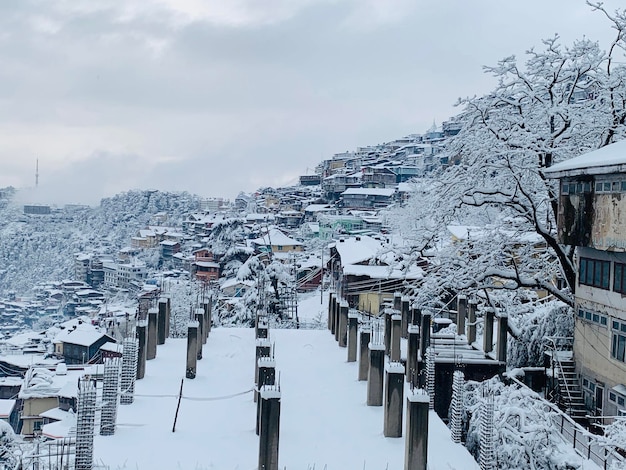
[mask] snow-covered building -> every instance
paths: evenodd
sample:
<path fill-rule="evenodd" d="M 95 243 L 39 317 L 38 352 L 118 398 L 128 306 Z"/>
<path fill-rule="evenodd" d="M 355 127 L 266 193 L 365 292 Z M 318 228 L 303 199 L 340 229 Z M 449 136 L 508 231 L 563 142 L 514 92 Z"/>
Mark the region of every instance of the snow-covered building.
<path fill-rule="evenodd" d="M 561 243 L 576 246 L 577 277 L 575 289 L 575 305 L 576 317 L 573 348 L 576 370 L 582 389 L 586 410 L 589 414 L 601 416 L 626 415 L 626 306 L 624 300 L 626 286 L 626 140 L 557 164 L 544 171 L 549 178 L 559 178 L 558 236 Z"/>
<path fill-rule="evenodd" d="M 271 252 L 275 253 L 296 252 L 303 251 L 304 247 L 302 243 L 286 235 L 281 231 L 276 228 L 270 228 L 266 234 L 251 241 L 251 243 L 254 249 L 260 252 Z"/>

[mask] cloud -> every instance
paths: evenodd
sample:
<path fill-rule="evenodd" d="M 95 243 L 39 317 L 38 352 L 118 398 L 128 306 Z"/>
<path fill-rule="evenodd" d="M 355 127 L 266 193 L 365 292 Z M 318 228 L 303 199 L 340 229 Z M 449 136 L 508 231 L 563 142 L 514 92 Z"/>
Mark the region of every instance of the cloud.
<path fill-rule="evenodd" d="M 132 0 L 116 2 L 102 0 L 42 2 L 31 0 L 0 1 L 0 185 L 32 186 L 35 160 L 40 158 L 41 192 L 51 198 L 55 191 L 76 203 L 85 198 L 96 199 L 124 189 L 145 187 L 195 191 L 201 195 L 232 197 L 243 190 L 290 181 L 332 154 L 426 130 L 434 119 L 439 123 L 458 111 L 453 107 L 456 97 L 485 93 L 494 85 L 481 67 L 540 43 L 540 39 L 559 31 L 566 42 L 584 34 L 604 40 L 612 31 L 601 15 L 591 13 L 583 2 L 557 1 L 497 2 L 492 0 L 436 2 L 404 0 L 232 0 Z"/>

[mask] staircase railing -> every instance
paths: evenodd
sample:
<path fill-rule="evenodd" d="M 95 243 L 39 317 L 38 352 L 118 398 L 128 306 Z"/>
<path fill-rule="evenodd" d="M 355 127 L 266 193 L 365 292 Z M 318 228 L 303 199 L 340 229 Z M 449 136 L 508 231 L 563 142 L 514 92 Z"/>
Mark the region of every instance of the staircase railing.
<path fill-rule="evenodd" d="M 564 372 L 560 356 L 558 353 L 564 351 L 573 351 L 573 337 L 563 337 L 553 336 L 544 338 L 544 350 L 551 351 L 551 363 L 553 371 L 553 379 L 556 378 L 559 385 L 560 396 L 565 399 L 565 403 L 568 409 L 572 411 L 573 400 L 569 385 Z M 558 370 L 558 377 L 555 377 L 554 372 L 555 362 Z M 563 397 L 561 382 L 564 385 L 565 397 Z M 558 380 L 560 376 L 563 380 Z"/>

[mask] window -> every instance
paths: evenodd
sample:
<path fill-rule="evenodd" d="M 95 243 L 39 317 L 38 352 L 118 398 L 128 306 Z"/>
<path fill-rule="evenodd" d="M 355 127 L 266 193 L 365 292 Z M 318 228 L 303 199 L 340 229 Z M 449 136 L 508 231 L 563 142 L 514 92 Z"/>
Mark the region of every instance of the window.
<path fill-rule="evenodd" d="M 613 331 L 612 338 L 611 357 L 622 362 L 626 362 L 626 324 L 618 321 L 613 321 L 612 324 Z"/>
<path fill-rule="evenodd" d="M 608 317 L 599 313 L 595 313 L 579 308 L 577 314 L 577 316 L 582 319 L 591 322 L 604 326 L 608 326 Z"/>
<path fill-rule="evenodd" d="M 615 263 L 614 268 L 614 274 L 613 291 L 626 294 L 626 264 L 619 263 Z"/>
<path fill-rule="evenodd" d="M 579 284 L 592 286 L 603 289 L 609 289 L 609 276 L 611 263 L 608 261 L 596 260 L 588 258 L 580 258 L 579 279 Z"/>
<path fill-rule="evenodd" d="M 617 398 L 615 393 L 611 392 L 609 392 L 609 401 L 615 403 L 617 402 Z"/>

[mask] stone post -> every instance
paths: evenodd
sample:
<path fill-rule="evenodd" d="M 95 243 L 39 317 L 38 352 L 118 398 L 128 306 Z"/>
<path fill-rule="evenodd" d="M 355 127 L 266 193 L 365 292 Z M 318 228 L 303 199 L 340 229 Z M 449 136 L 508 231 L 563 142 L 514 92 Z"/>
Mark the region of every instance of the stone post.
<path fill-rule="evenodd" d="M 330 291 L 328 300 L 327 317 L 328 315 L 327 324 L 328 328 L 334 335 L 333 307 L 334 297 L 335 293 L 331 292 Z"/>
<path fill-rule="evenodd" d="M 195 318 L 198 324 L 198 330 L 197 353 L 197 359 L 200 360 L 202 359 L 203 348 L 204 328 L 204 310 L 201 308 L 196 309 Z"/>
<path fill-rule="evenodd" d="M 476 335 L 477 325 L 476 327 L 477 316 L 476 314 L 478 305 L 476 301 L 470 300 L 468 303 L 468 330 L 467 341 L 470 346 L 476 341 Z"/>
<path fill-rule="evenodd" d="M 259 319 L 257 326 L 256 333 L 256 339 L 268 339 L 269 337 L 269 327 L 265 318 L 261 318 L 263 319 Z"/>
<path fill-rule="evenodd" d="M 400 312 L 401 308 L 401 306 L 402 296 L 400 292 L 394 292 L 393 305 L 393 309 L 397 311 L 398 312 Z"/>
<path fill-rule="evenodd" d="M 193 379 L 196 377 L 197 367 L 197 356 L 199 337 L 199 326 L 197 321 L 191 321 L 188 325 L 187 350 L 186 378 Z"/>
<path fill-rule="evenodd" d="M 498 361 L 506 363 L 507 359 L 507 351 L 508 317 L 506 312 L 501 312 L 498 321 L 498 327 L 497 350 L 497 359 Z"/>
<path fill-rule="evenodd" d="M 158 302 L 157 317 L 157 344 L 160 345 L 164 344 L 166 339 L 167 307 L 167 300 L 164 298 L 160 298 Z"/>
<path fill-rule="evenodd" d="M 423 312 L 421 316 L 420 337 L 420 350 L 422 361 L 425 360 L 426 351 L 430 344 L 430 336 L 431 314 L 429 313 Z"/>
<path fill-rule="evenodd" d="M 491 307 L 485 307 L 483 310 L 484 317 L 483 340 L 483 349 L 486 354 L 493 351 L 493 332 L 495 313 L 494 309 Z"/>
<path fill-rule="evenodd" d="M 158 311 L 155 307 L 148 310 L 148 322 L 147 345 L 147 360 L 151 360 L 156 358 L 157 352 L 157 323 Z"/>
<path fill-rule="evenodd" d="M 391 318 L 394 310 L 389 309 L 385 309 L 383 315 L 384 313 L 384 339 L 385 355 L 389 356 L 391 349 L 391 329 L 392 325 Z"/>
<path fill-rule="evenodd" d="M 136 337 L 138 341 L 138 351 L 137 374 L 136 379 L 139 380 L 144 378 L 146 369 L 147 347 L 147 320 L 141 320 L 137 322 L 136 331 Z"/>
<path fill-rule="evenodd" d="M 261 357 L 271 357 L 271 344 L 269 339 L 263 338 L 256 339 L 255 367 L 255 371 L 254 380 L 255 385 L 259 385 L 259 373 L 258 364 Z"/>
<path fill-rule="evenodd" d="M 385 376 L 386 380 L 385 393 L 384 422 L 384 437 L 402 437 L 402 423 L 404 392 L 404 381 L 405 367 L 399 362 L 390 362 L 385 367 Z"/>
<path fill-rule="evenodd" d="M 212 314 L 211 301 L 203 301 L 202 307 L 204 314 L 204 324 L 205 328 L 203 328 L 203 343 L 206 344 L 209 336 L 209 332 L 211 327 L 212 317 L 211 319 Z"/>
<path fill-rule="evenodd" d="M 261 400 L 257 400 L 263 386 L 271 386 L 276 385 L 275 383 L 276 379 L 275 360 L 269 357 L 260 357 L 257 362 L 258 364 L 258 383 L 255 389 L 255 400 L 257 403 L 256 434 L 259 435 L 260 431 L 261 409 Z"/>
<path fill-rule="evenodd" d="M 400 362 L 401 358 L 401 346 L 400 348 L 402 329 L 402 317 L 398 314 L 394 314 L 391 318 L 392 323 L 391 330 L 390 360 L 392 362 Z"/>
<path fill-rule="evenodd" d="M 333 306 L 333 313 L 334 333 L 335 341 L 339 342 L 339 325 L 340 301 L 338 297 L 336 297 Z"/>
<path fill-rule="evenodd" d="M 402 338 L 408 338 L 408 326 L 410 322 L 410 302 L 408 297 L 403 296 L 401 302 L 402 331 Z"/>
<path fill-rule="evenodd" d="M 280 419 L 281 397 L 281 392 L 274 387 L 267 386 L 262 388 L 260 393 L 261 405 L 261 411 L 259 441 L 259 459 L 258 470 L 278 470 L 279 438 Z"/>
<path fill-rule="evenodd" d="M 342 300 L 339 310 L 339 332 L 338 343 L 340 347 L 347 347 L 347 332 L 348 314 L 349 306 L 346 300 Z"/>
<path fill-rule="evenodd" d="M 428 444 L 429 398 L 427 393 L 419 389 L 414 389 L 407 397 L 407 413 L 404 470 L 427 470 Z"/>
<path fill-rule="evenodd" d="M 359 365 L 358 380 L 363 381 L 368 380 L 369 364 L 369 345 L 371 338 L 371 324 L 363 324 L 360 331 L 359 339 L 360 343 L 359 352 Z"/>
<path fill-rule="evenodd" d="M 367 398 L 367 406 L 382 406 L 383 398 L 383 379 L 384 369 L 385 347 L 381 344 L 372 344 L 370 341 L 369 348 L 369 366 L 368 375 Z"/>
<path fill-rule="evenodd" d="M 410 324 L 413 325 L 420 326 L 421 324 L 421 309 L 414 304 L 412 308 L 411 309 Z"/>
<path fill-rule="evenodd" d="M 166 337 L 170 338 L 170 331 L 171 309 L 171 298 L 169 293 L 167 293 L 162 296 L 164 297 L 166 301 L 166 323 L 165 327 Z"/>
<path fill-rule="evenodd" d="M 457 335 L 465 335 L 465 327 L 467 312 L 467 297 L 464 295 L 458 295 L 457 300 L 458 300 L 457 305 Z"/>
<path fill-rule="evenodd" d="M 358 319 L 358 313 L 354 312 L 348 312 L 348 339 L 347 362 L 356 362 L 357 358 L 357 341 Z"/>
<path fill-rule="evenodd" d="M 410 325 L 408 329 L 407 354 L 406 365 L 406 380 L 411 383 L 414 387 L 417 386 L 418 378 L 418 353 L 420 345 L 419 342 L 419 327 L 415 325 Z"/>

